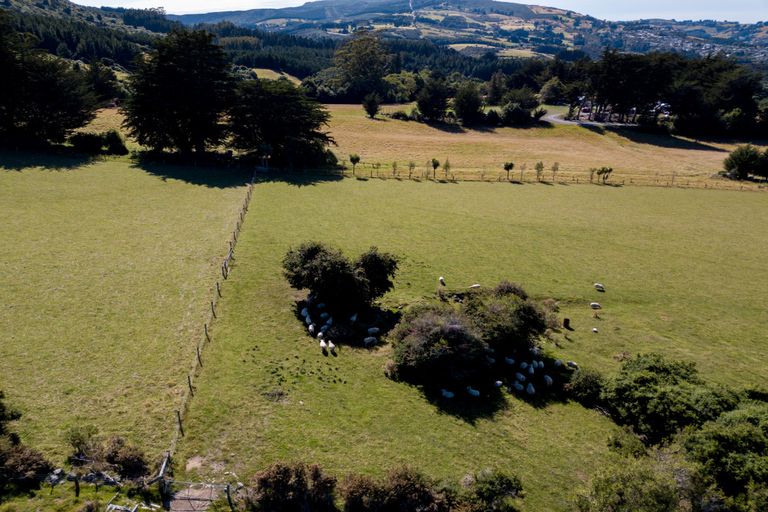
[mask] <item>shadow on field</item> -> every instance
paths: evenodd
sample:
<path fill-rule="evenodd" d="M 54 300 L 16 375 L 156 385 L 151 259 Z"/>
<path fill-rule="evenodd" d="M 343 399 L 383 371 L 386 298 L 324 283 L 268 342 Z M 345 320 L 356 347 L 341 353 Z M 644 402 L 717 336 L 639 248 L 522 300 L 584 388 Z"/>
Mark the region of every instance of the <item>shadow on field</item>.
<path fill-rule="evenodd" d="M 440 392 L 429 392 L 424 389 L 424 396 L 431 403 L 442 413 L 451 415 L 473 425 L 479 420 L 484 419 L 491 419 L 499 412 L 508 408 L 509 404 L 506 396 L 497 390 L 493 390 L 489 397 L 480 400 L 467 398 L 458 399 L 446 399 L 441 396 Z"/>
<path fill-rule="evenodd" d="M 726 152 L 728 151 L 718 147 L 701 141 L 697 141 L 680 138 L 670 134 L 647 131 L 640 128 L 615 126 L 607 126 L 592 124 L 578 124 L 583 128 L 599 135 L 604 135 L 610 132 L 627 139 L 635 143 L 673 149 Z"/>
<path fill-rule="evenodd" d="M 249 165 L 243 165 L 233 161 L 220 160 L 202 161 L 183 161 L 171 155 L 164 155 L 160 156 L 145 154 L 141 154 L 134 159 L 134 167 L 165 180 L 174 179 L 213 188 L 226 188 L 243 186 L 250 182 L 251 178 L 254 174 L 254 167 Z M 342 180 L 339 174 L 326 171 L 314 171 L 286 170 L 284 171 L 256 172 L 254 181 L 258 183 L 281 182 L 300 187 L 313 185 L 319 182 Z"/>
<path fill-rule="evenodd" d="M 69 151 L 65 148 L 44 148 L 37 150 L 20 150 L 0 149 L 0 170 L 13 171 L 19 171 L 26 168 L 31 168 L 38 167 L 47 170 L 69 170 L 77 168 L 90 163 L 94 160 L 94 157 Z"/>

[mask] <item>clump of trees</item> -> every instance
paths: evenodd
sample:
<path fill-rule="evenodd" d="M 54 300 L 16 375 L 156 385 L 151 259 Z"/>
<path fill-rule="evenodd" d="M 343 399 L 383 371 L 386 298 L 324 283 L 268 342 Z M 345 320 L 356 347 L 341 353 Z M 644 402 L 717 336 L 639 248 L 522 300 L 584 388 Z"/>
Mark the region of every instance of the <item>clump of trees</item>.
<path fill-rule="evenodd" d="M 0 11 L 0 74 L 4 77 L 0 82 L 0 138 L 19 144 L 37 144 L 49 142 L 63 142 L 72 131 L 84 125 L 94 117 L 97 105 L 96 97 L 89 88 L 85 73 L 76 69 L 71 63 L 55 57 L 33 48 L 17 33 L 12 30 L 9 17 L 6 11 Z"/>
<path fill-rule="evenodd" d="M 379 251 L 376 247 L 372 247 L 352 262 L 338 250 L 317 242 L 305 242 L 298 247 L 290 250 L 283 259 L 284 275 L 293 288 L 308 290 L 314 302 L 325 303 L 329 311 L 347 314 L 353 314 L 370 307 L 375 300 L 381 297 L 393 287 L 393 279 L 398 267 L 398 258 L 391 254 Z"/>
<path fill-rule="evenodd" d="M 768 149 L 762 152 L 754 146 L 748 144 L 735 148 L 724 161 L 724 168 L 726 176 L 733 179 L 745 180 L 752 176 L 768 179 Z"/>
<path fill-rule="evenodd" d="M 429 394 L 448 389 L 453 393 L 462 392 L 468 387 L 485 392 L 487 396 L 502 383 L 512 390 L 528 396 L 541 396 L 560 392 L 570 373 L 563 365 L 543 356 L 537 342 L 548 328 L 554 326 L 552 317 L 543 307 L 532 301 L 520 286 L 503 281 L 497 288 L 487 290 L 477 289 L 447 297 L 444 301 L 431 304 L 418 305 L 408 310 L 389 335 L 393 348 L 393 358 L 388 367 L 390 377 L 422 386 Z"/>
<path fill-rule="evenodd" d="M 255 475 L 244 495 L 234 504 L 239 511 L 271 511 L 300 512 L 304 511 L 335 512 L 338 496 L 345 512 L 386 512 L 411 511 L 448 512 L 458 510 L 466 512 L 491 512 L 514 511 L 517 503 L 524 495 L 520 478 L 499 471 L 487 470 L 474 475 L 469 484 L 461 489 L 440 484 L 434 480 L 409 467 L 401 467 L 390 471 L 386 477 L 378 480 L 363 475 L 349 475 L 339 484 L 335 478 L 324 473 L 319 466 L 300 463 L 277 463 Z"/>
<path fill-rule="evenodd" d="M 231 73 L 222 48 L 215 44 L 211 34 L 204 31 L 174 30 L 157 43 L 155 51 L 140 62 L 130 81 L 130 94 L 122 109 L 126 117 L 125 124 L 131 135 L 141 143 L 157 151 L 168 149 L 178 150 L 182 155 L 201 154 L 225 141 L 230 141 L 232 146 L 258 157 L 270 157 L 274 165 L 309 167 L 335 164 L 335 158 L 326 148 L 334 141 L 323 129 L 330 119 L 327 111 L 287 80 L 235 79 Z"/>
<path fill-rule="evenodd" d="M 88 154 L 100 154 L 123 155 L 128 154 L 128 150 L 122 137 L 116 130 L 107 130 L 109 131 L 99 133 L 89 132 L 78 132 L 69 137 L 69 141 L 76 151 L 82 152 Z"/>
<path fill-rule="evenodd" d="M 38 487 L 44 478 L 52 469 L 51 464 L 44 458 L 42 454 L 22 443 L 18 435 L 10 429 L 9 423 L 20 418 L 21 414 L 16 410 L 6 404 L 4 394 L 0 390 L 0 494 L 16 491 L 24 491 Z"/>

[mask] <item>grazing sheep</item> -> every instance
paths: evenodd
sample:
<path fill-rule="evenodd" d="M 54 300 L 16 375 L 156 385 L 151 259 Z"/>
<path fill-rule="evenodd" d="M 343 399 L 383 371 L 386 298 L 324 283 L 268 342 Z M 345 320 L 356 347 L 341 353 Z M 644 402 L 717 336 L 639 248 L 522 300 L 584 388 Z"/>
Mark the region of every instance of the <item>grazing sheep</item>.
<path fill-rule="evenodd" d="M 505 357 L 505 363 L 509 365 L 513 365 L 515 364 L 515 360 L 513 358 Z"/>
<path fill-rule="evenodd" d="M 322 320 L 326 320 L 330 315 L 326 312 L 322 312 L 324 313 L 321 313 L 320 317 Z"/>
<path fill-rule="evenodd" d="M 498 381 L 495 381 L 495 387 L 497 388 L 501 388 L 503 384 L 504 383 L 500 380 L 496 380 Z"/>
<path fill-rule="evenodd" d="M 605 288 L 603 284 L 599 283 L 595 283 L 594 286 L 595 289 L 599 292 L 605 292 Z"/>
<path fill-rule="evenodd" d="M 309 333 L 313 335 L 315 334 L 315 326 L 314 324 L 310 324 L 308 328 Z"/>
<path fill-rule="evenodd" d="M 481 285 L 479 284 L 474 284 L 469 287 L 471 289 L 477 289 L 481 288 Z"/>
<path fill-rule="evenodd" d="M 492 365 L 496 363 L 496 359 L 489 357 L 487 357 L 488 362 Z"/>
<path fill-rule="evenodd" d="M 532 383 L 529 383 L 527 386 L 526 390 L 529 395 L 534 395 L 535 393 L 535 389 Z"/>
<path fill-rule="evenodd" d="M 474 397 L 478 397 L 480 396 L 480 392 L 478 390 L 474 389 L 470 386 L 467 386 L 467 390 L 468 394 Z"/>
<path fill-rule="evenodd" d="M 330 326 L 326 324 L 326 325 L 321 326 L 320 331 L 324 333 L 328 331 L 330 327 Z"/>
<path fill-rule="evenodd" d="M 377 343 L 377 339 L 378 338 L 370 336 L 372 337 L 366 337 L 363 341 L 365 347 L 368 347 L 376 344 Z"/>
<path fill-rule="evenodd" d="M 532 355 L 537 357 L 541 355 L 541 349 L 537 347 L 532 348 L 530 351 Z"/>
<path fill-rule="evenodd" d="M 544 367 L 544 362 L 541 360 L 539 360 L 538 363 L 538 368 L 543 369 Z"/>
<path fill-rule="evenodd" d="M 322 339 L 319 343 L 321 350 L 325 351 L 327 348 L 327 343 L 323 340 Z"/>
<path fill-rule="evenodd" d="M 594 333 L 598 333 L 598 329 L 596 328 L 592 328 L 592 332 Z"/>
<path fill-rule="evenodd" d="M 572 361 L 569 361 L 566 363 L 568 367 L 574 369 L 578 369 L 579 367 L 579 366 L 576 362 Z"/>
<path fill-rule="evenodd" d="M 324 337 L 324 333 L 321 329 L 321 333 L 320 331 L 317 335 L 318 340 L 319 339 L 323 339 Z"/>
<path fill-rule="evenodd" d="M 548 375 L 544 375 L 544 380 L 547 386 L 550 387 L 553 385 L 553 379 Z"/>
<path fill-rule="evenodd" d="M 328 340 L 328 349 L 332 352 L 334 352 L 336 348 L 335 344 L 330 340 Z"/>
<path fill-rule="evenodd" d="M 530 367 L 529 365 L 528 371 L 529 375 L 534 375 L 535 371 L 535 366 L 531 365 Z"/>
<path fill-rule="evenodd" d="M 441 389 L 441 394 L 443 398 L 450 399 L 454 398 L 455 394 L 452 392 L 445 389 Z"/>
<path fill-rule="evenodd" d="M 307 308 L 306 307 L 302 309 L 300 314 L 301 314 L 302 317 L 307 317 L 309 314 L 309 312 Z"/>
<path fill-rule="evenodd" d="M 446 284 L 445 280 L 443 276 L 440 276 L 438 280 L 439 280 L 439 282 L 442 286 L 446 286 Z"/>
<path fill-rule="evenodd" d="M 562 367 L 563 363 L 563 361 L 559 359 L 554 362 L 555 367 L 558 368 Z"/>
<path fill-rule="evenodd" d="M 514 387 L 518 392 L 522 392 L 525 388 L 524 387 L 520 382 L 516 381 L 514 383 Z"/>
<path fill-rule="evenodd" d="M 372 327 L 367 330 L 368 334 L 372 336 L 376 335 L 380 333 L 380 328 L 376 327 Z"/>
<path fill-rule="evenodd" d="M 593 302 L 591 304 L 590 302 L 590 307 L 594 310 L 598 310 L 602 309 L 601 303 Z"/>
<path fill-rule="evenodd" d="M 358 313 L 354 313 L 350 318 L 350 322 L 354 324 L 357 320 L 358 316 Z"/>
<path fill-rule="evenodd" d="M 526 362 L 521 362 L 520 364 L 520 368 L 524 370 L 527 369 L 528 365 L 528 363 Z"/>
<path fill-rule="evenodd" d="M 326 325 L 330 326 L 333 325 L 333 318 L 331 317 L 329 317 L 326 322 Z"/>
<path fill-rule="evenodd" d="M 526 381 L 526 377 L 522 374 L 518 372 L 518 373 L 515 374 L 516 379 L 519 381 L 524 382 Z"/>
<path fill-rule="evenodd" d="M 312 324 L 313 322 L 310 316 L 306 316 L 308 317 L 305 317 L 305 323 L 308 325 Z"/>
<path fill-rule="evenodd" d="M 324 309 L 326 306 L 326 304 L 324 303 L 319 303 L 318 305 L 317 303 L 317 308 L 320 309 Z"/>

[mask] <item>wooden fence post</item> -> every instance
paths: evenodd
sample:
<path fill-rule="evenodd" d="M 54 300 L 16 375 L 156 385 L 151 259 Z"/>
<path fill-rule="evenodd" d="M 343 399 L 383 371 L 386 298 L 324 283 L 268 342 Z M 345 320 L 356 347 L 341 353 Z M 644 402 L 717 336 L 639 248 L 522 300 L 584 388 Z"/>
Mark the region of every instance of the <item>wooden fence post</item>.
<path fill-rule="evenodd" d="M 179 410 L 176 410 L 177 421 L 178 423 L 180 433 L 183 438 L 184 435 L 184 431 L 183 429 L 181 415 Z"/>

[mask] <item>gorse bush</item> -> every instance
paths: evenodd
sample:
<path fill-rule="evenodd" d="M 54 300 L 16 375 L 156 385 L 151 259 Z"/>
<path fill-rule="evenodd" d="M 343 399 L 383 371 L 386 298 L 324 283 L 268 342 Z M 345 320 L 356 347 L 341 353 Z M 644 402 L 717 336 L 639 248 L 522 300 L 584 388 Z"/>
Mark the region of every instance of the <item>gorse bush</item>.
<path fill-rule="evenodd" d="M 523 488 L 520 479 L 513 475 L 511 476 L 499 471 L 484 471 L 475 476 L 473 485 L 470 487 L 467 499 L 469 503 L 467 510 L 473 512 L 515 512 L 515 500 L 523 496 Z"/>
<path fill-rule="evenodd" d="M 571 377 L 570 381 L 565 385 L 565 390 L 569 397 L 579 403 L 587 407 L 593 407 L 600 404 L 601 394 L 605 385 L 605 380 L 599 372 L 584 368 L 579 368 Z"/>
<path fill-rule="evenodd" d="M 484 380 L 491 366 L 488 357 L 490 347 L 482 340 L 480 332 L 474 327 L 470 318 L 449 305 L 419 306 L 406 313 L 401 321 L 389 335 L 394 347 L 394 358 L 395 376 L 400 379 L 434 389 L 450 386 L 464 386 Z"/>
<path fill-rule="evenodd" d="M 307 242 L 296 248 L 290 250 L 283 259 L 284 276 L 295 289 L 308 289 L 317 301 L 326 303 L 330 311 L 343 312 L 355 312 L 362 308 L 366 308 L 392 288 L 392 280 L 397 270 L 397 258 L 390 254 L 381 252 L 375 247 L 364 253 L 354 262 L 349 260 L 339 251 L 317 242 Z"/>
<path fill-rule="evenodd" d="M 762 152 L 754 146 L 747 144 L 736 148 L 725 160 L 723 165 L 727 175 L 732 178 L 741 180 L 746 179 L 751 175 L 764 177 L 768 177 L 768 150 Z"/>
<path fill-rule="evenodd" d="M 43 478 L 52 470 L 51 464 L 38 452 L 22 444 L 16 434 L 8 429 L 8 422 L 19 419 L 20 413 L 6 404 L 4 394 L 0 390 L 0 493 L 6 492 L 10 487 L 24 490 L 38 487 Z"/>
<path fill-rule="evenodd" d="M 698 426 L 719 416 L 724 412 L 735 408 L 739 402 L 739 395 L 724 388 L 705 385 L 699 378 L 694 364 L 667 360 L 659 354 L 639 355 L 625 362 L 617 376 L 607 383 L 602 395 L 602 399 L 619 425 L 628 425 L 652 444 L 665 440 L 686 426 Z"/>
<path fill-rule="evenodd" d="M 71 427 L 65 434 L 65 439 L 71 446 L 73 450 L 70 460 L 73 465 L 90 467 L 99 470 L 105 469 L 116 472 L 120 477 L 130 480 L 135 480 L 147 474 L 149 469 L 145 454 L 137 447 L 127 442 L 124 438 L 117 436 L 112 436 L 105 439 L 99 437 L 97 428 L 92 425 L 82 425 Z"/>
<path fill-rule="evenodd" d="M 367 477 L 359 476 L 348 477 L 341 488 L 345 512 L 448 512 L 453 509 L 457 497 L 451 491 L 441 488 L 434 482 L 411 468 L 401 468 L 390 472 L 386 479 L 380 482 L 375 481 Z"/>
<path fill-rule="evenodd" d="M 252 480 L 252 488 L 245 497 L 245 510 L 249 511 L 268 512 L 278 511 L 285 512 L 323 512 L 336 510 L 334 500 L 336 485 L 336 479 L 325 475 L 317 465 L 309 466 L 302 463 L 285 464 L 277 463 L 267 469 L 256 474 Z"/>

